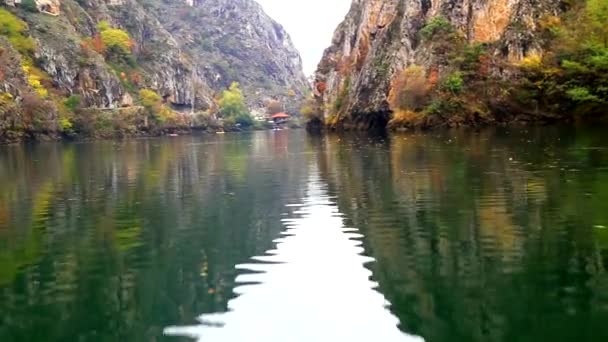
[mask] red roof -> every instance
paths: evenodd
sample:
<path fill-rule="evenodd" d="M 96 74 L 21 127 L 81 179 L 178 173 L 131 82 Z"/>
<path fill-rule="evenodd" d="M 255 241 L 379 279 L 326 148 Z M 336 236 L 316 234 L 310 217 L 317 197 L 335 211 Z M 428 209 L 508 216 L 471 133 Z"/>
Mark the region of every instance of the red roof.
<path fill-rule="evenodd" d="M 272 119 L 278 119 L 289 118 L 290 116 L 288 114 L 284 113 L 278 113 L 271 116 Z"/>

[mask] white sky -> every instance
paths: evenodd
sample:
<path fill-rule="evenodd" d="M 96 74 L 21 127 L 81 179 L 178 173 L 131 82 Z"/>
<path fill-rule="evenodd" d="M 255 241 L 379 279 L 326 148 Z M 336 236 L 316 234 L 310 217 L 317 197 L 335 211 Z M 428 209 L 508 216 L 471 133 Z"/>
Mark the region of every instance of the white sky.
<path fill-rule="evenodd" d="M 262 5 L 266 13 L 282 25 L 290 35 L 296 47 L 302 56 L 305 75 L 310 75 L 315 71 L 325 49 L 330 45 L 334 30 L 346 15 L 351 4 L 351 0 L 255 0 Z"/>

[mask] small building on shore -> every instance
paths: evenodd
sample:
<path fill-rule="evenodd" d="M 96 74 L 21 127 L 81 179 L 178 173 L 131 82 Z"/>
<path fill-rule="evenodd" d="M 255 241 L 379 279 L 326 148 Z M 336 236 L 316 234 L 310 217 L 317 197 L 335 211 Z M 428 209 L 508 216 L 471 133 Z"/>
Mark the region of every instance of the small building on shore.
<path fill-rule="evenodd" d="M 289 115 L 283 112 L 279 112 L 281 113 L 277 113 L 271 116 L 271 119 L 275 125 L 279 126 L 280 125 L 286 125 L 290 117 Z"/>

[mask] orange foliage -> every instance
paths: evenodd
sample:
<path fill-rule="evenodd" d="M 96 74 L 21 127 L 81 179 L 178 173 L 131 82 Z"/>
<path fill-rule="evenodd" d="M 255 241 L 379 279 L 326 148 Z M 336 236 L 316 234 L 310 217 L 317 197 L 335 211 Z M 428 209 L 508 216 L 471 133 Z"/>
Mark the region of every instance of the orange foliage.
<path fill-rule="evenodd" d="M 479 64 L 478 71 L 479 75 L 485 77 L 489 76 L 491 69 L 492 65 L 492 61 L 490 57 L 486 54 L 482 54 L 479 58 Z"/>
<path fill-rule="evenodd" d="M 337 63 L 336 69 L 338 72 L 340 76 L 344 77 L 348 75 L 352 69 L 353 63 L 353 58 L 350 56 L 345 56 L 341 58 L 340 62 Z"/>
<path fill-rule="evenodd" d="M 355 65 L 356 70 L 358 71 L 362 70 L 364 64 L 366 60 L 369 53 L 370 45 L 369 32 L 365 31 L 359 43 L 359 45 L 356 59 L 354 63 Z"/>
<path fill-rule="evenodd" d="M 432 89 L 433 88 L 435 88 L 439 81 L 439 70 L 435 67 L 434 67 L 429 71 L 428 80 L 427 78 L 428 87 Z"/>
<path fill-rule="evenodd" d="M 316 89 L 319 94 L 324 94 L 327 89 L 327 84 L 324 82 L 317 82 L 316 85 Z"/>
<path fill-rule="evenodd" d="M 134 84 L 135 85 L 140 85 L 142 78 L 140 74 L 136 71 L 131 71 L 129 75 L 130 82 Z"/>
<path fill-rule="evenodd" d="M 105 44 L 102 39 L 100 35 L 98 34 L 99 35 L 94 36 L 91 41 L 92 47 L 96 52 L 100 54 L 104 54 L 106 52 L 106 48 Z"/>
<path fill-rule="evenodd" d="M 91 50 L 103 55 L 106 51 L 107 50 L 105 45 L 99 34 L 91 38 L 81 41 L 80 45 L 82 50 L 84 50 L 85 54 L 89 54 Z"/>
<path fill-rule="evenodd" d="M 394 111 L 402 110 L 405 111 L 416 111 L 421 109 L 426 103 L 428 99 L 428 95 L 431 89 L 432 80 L 439 77 L 432 72 L 427 80 L 423 67 L 412 65 L 400 72 L 393 81 L 389 97 L 389 104 Z"/>
<path fill-rule="evenodd" d="M 421 124 L 424 116 L 422 114 L 409 110 L 398 110 L 393 113 L 393 116 L 389 122 L 388 126 L 394 128 L 406 126 L 404 127 L 415 127 Z"/>

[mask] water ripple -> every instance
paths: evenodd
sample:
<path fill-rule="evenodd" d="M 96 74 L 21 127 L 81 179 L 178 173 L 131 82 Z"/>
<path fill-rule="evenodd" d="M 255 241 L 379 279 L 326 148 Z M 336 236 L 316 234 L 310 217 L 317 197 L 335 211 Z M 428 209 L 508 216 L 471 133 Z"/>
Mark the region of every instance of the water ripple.
<path fill-rule="evenodd" d="M 378 284 L 371 280 L 372 272 L 363 265 L 375 261 L 364 254 L 360 234 L 357 229 L 345 227 L 339 210 L 317 177 L 309 179 L 307 196 L 292 216 L 281 220 L 286 228 L 281 237 L 275 241 L 277 248 L 267 251 L 265 255 L 251 258 L 249 263 L 237 265 L 237 269 L 246 272 L 237 276 L 234 292 L 239 296 L 228 303 L 229 311 L 225 313 L 208 314 L 198 317 L 200 325 L 185 327 L 170 327 L 165 329 L 165 334 L 175 336 L 186 336 L 202 341 L 373 341 L 423 341 L 420 337 L 405 334 L 398 329 L 399 320 L 388 310 L 390 304 L 376 289 Z"/>

